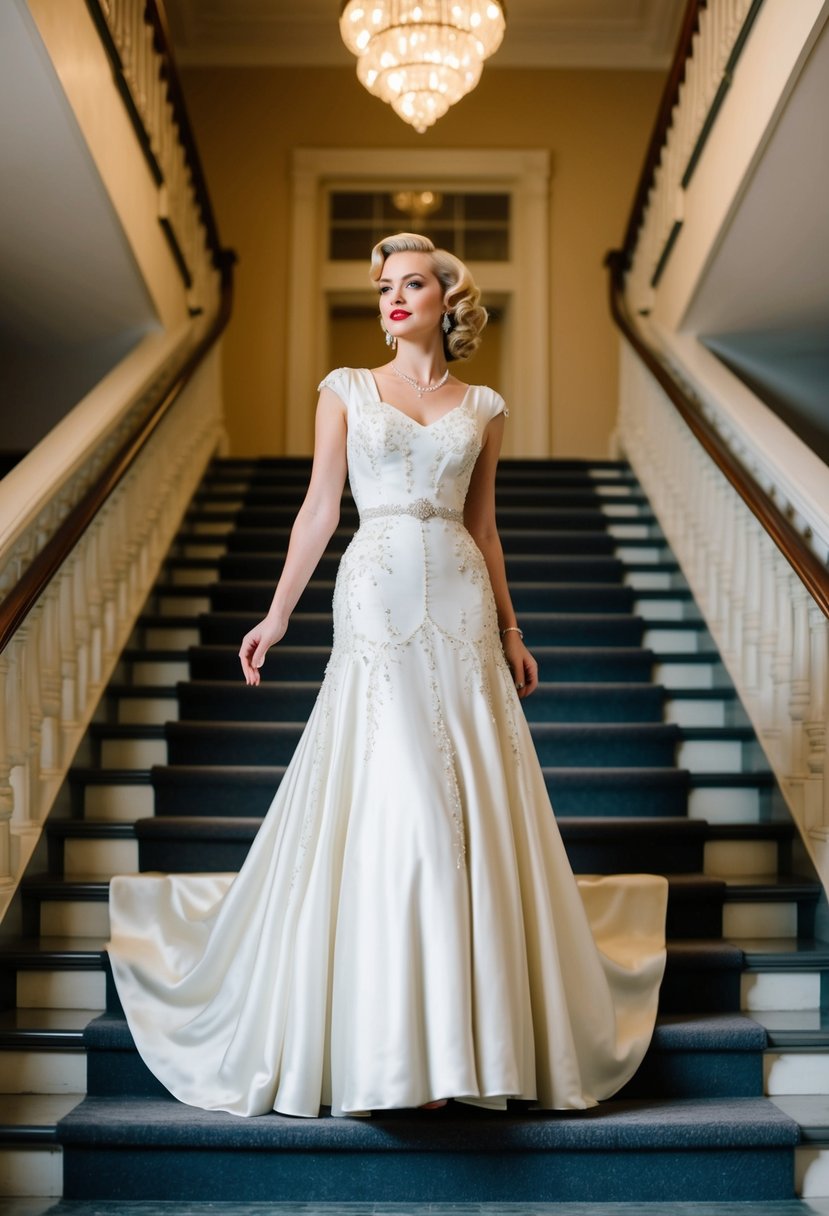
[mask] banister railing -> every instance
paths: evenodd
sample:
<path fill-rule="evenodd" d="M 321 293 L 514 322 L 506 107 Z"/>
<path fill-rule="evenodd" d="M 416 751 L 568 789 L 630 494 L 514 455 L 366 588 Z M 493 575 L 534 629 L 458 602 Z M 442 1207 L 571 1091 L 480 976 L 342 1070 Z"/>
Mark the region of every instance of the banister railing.
<path fill-rule="evenodd" d="M 112 63 L 115 80 L 152 173 L 160 188 L 160 220 L 185 283 L 192 293 L 191 310 L 198 313 L 204 305 L 202 275 L 204 270 L 203 245 L 207 245 L 213 265 L 219 270 L 224 256 L 198 150 L 189 120 L 172 45 L 163 0 L 85 0 Z"/>
<path fill-rule="evenodd" d="M 233 255 L 222 248 L 177 77 L 161 0 L 87 0 L 121 96 L 157 186 L 157 215 L 174 255 L 169 274 L 182 277 L 190 319 L 177 330 L 147 338 L 0 484 L 0 915 L 4 914 L 110 674 L 132 630 L 206 464 L 222 437 L 220 370 L 217 344 L 230 314 Z"/>
<path fill-rule="evenodd" d="M 205 356 L 221 335 L 230 316 L 232 296 L 230 271 L 232 256 L 224 268 L 221 307 L 206 334 L 196 344 L 163 392 L 150 406 L 149 411 L 135 432 L 121 446 L 100 472 L 93 483 L 60 523 L 8 593 L 0 602 L 0 655 L 4 650 L 85 532 L 94 521 L 104 504 L 141 455 L 154 434 L 187 386 Z"/>
<path fill-rule="evenodd" d="M 818 488 L 826 483 L 816 458 L 734 379 L 707 364 L 689 336 L 676 334 L 648 319 L 659 306 L 661 275 L 683 239 L 685 189 L 705 157 L 705 149 L 729 90 L 764 0 L 690 0 L 621 248 L 608 255 L 611 312 L 622 334 L 618 441 L 636 471 L 695 596 L 825 887 L 829 888 L 829 780 L 827 773 L 829 710 L 829 504 Z M 804 17 L 804 39 L 813 36 Z M 764 75 L 755 60 L 754 79 Z"/>
<path fill-rule="evenodd" d="M 659 166 L 665 144 L 666 134 L 671 125 L 672 116 L 686 72 L 694 37 L 698 29 L 700 10 L 705 6 L 706 0 L 691 0 L 686 6 L 672 64 L 666 79 L 633 202 L 622 246 L 625 270 L 629 266 L 644 217 L 655 174 Z"/>
<path fill-rule="evenodd" d="M 672 66 L 666 81 L 628 221 L 622 247 L 628 292 L 637 310 L 645 313 L 683 224 L 683 197 L 729 87 L 745 42 L 765 0 L 688 0 Z"/>
<path fill-rule="evenodd" d="M 617 326 L 690 430 L 781 552 L 823 614 L 829 618 L 829 569 L 779 506 L 738 459 L 706 416 L 700 404 L 680 381 L 675 372 L 644 339 L 631 317 L 624 291 L 624 251 L 614 251 L 607 256 L 610 286 L 610 310 Z"/>

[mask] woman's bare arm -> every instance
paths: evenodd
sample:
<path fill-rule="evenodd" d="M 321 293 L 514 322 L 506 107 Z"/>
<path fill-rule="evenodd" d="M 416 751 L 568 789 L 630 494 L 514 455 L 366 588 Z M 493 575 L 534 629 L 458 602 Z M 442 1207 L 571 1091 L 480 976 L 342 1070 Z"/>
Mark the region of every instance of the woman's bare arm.
<path fill-rule="evenodd" d="M 497 529 L 495 499 L 495 477 L 504 427 L 504 415 L 495 416 L 487 427 L 484 444 L 473 472 L 464 510 L 464 523 L 484 557 L 492 586 L 498 618 L 499 630 L 510 630 L 502 635 L 503 648 L 521 697 L 526 697 L 536 689 L 538 681 L 538 670 L 536 661 L 525 646 L 519 633 L 514 631 L 517 624 L 507 582 L 503 552 Z"/>
<path fill-rule="evenodd" d="M 292 528 L 286 559 L 268 612 L 265 618 L 244 636 L 239 655 L 246 682 L 250 685 L 259 685 L 261 667 L 268 649 L 283 637 L 294 609 L 339 522 L 340 504 L 346 476 L 346 418 L 343 402 L 331 389 L 321 391 L 316 413 L 314 458 L 309 486 Z"/>

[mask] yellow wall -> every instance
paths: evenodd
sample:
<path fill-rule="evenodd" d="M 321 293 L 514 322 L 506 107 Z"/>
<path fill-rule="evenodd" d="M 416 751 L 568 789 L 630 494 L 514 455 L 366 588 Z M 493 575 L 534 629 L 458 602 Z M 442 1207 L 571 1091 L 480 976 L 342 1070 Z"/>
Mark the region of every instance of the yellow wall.
<path fill-rule="evenodd" d="M 551 153 L 551 425 L 554 456 L 605 456 L 615 413 L 617 370 L 616 341 L 607 308 L 603 254 L 620 243 L 662 85 L 662 74 L 649 72 L 486 69 L 478 89 L 420 137 L 362 88 L 349 68 L 190 68 L 183 73 L 186 94 L 223 241 L 239 253 L 234 316 L 225 340 L 225 395 L 230 439 L 234 455 L 277 454 L 282 450 L 285 412 L 284 377 L 290 230 L 290 154 L 295 147 L 548 148 Z M 383 361 L 385 348 L 378 345 L 376 363 Z"/>

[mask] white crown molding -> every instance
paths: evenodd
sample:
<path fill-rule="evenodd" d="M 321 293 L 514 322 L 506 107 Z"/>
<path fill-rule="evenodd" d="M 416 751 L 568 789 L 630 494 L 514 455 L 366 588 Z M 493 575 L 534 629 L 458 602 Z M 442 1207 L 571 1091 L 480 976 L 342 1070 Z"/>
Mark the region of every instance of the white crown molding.
<path fill-rule="evenodd" d="M 664 70 L 670 62 L 684 4 L 683 0 L 590 0 L 574 6 L 571 0 L 509 0 L 507 33 L 502 46 L 489 63 L 488 68 L 551 68 Z M 341 43 L 333 0 L 250 0 L 167 0 L 178 61 L 185 66 L 353 66 L 354 60 Z"/>

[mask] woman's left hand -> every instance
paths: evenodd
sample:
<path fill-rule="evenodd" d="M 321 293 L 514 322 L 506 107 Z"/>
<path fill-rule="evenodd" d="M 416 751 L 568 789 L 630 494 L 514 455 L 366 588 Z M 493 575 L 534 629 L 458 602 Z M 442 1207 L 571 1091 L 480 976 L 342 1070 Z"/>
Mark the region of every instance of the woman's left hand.
<path fill-rule="evenodd" d="M 506 659 L 512 673 L 518 695 L 522 700 L 534 692 L 538 685 L 538 664 L 523 642 L 518 632 L 509 631 L 502 636 L 502 643 Z"/>

